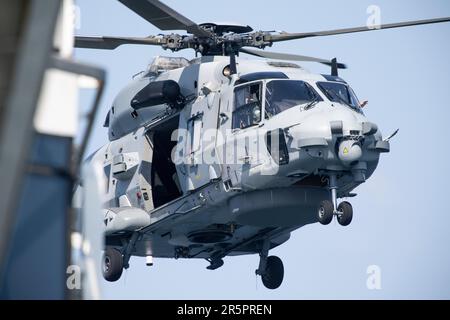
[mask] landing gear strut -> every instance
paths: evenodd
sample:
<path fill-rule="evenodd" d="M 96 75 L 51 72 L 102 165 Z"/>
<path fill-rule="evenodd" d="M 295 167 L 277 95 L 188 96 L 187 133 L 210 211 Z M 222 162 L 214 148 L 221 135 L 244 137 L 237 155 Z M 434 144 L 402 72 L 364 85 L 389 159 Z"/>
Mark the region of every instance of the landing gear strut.
<path fill-rule="evenodd" d="M 336 216 L 339 224 L 343 226 L 347 226 L 351 223 L 353 215 L 353 211 L 352 207 L 350 203 L 346 201 L 342 202 L 338 205 L 337 202 L 337 178 L 335 174 L 329 174 L 329 187 L 331 194 L 331 200 L 325 200 L 320 203 L 318 209 L 318 220 L 321 224 L 325 225 L 329 224 L 332 220 L 333 216 Z"/>
<path fill-rule="evenodd" d="M 268 254 L 270 243 L 267 239 L 263 244 L 263 246 L 260 255 L 260 261 L 258 269 L 255 272 L 256 274 L 261 276 L 264 286 L 269 289 L 274 289 L 278 288 L 281 284 L 283 280 L 284 274 L 284 267 L 282 261 L 279 257 L 275 256 L 268 256 Z"/>

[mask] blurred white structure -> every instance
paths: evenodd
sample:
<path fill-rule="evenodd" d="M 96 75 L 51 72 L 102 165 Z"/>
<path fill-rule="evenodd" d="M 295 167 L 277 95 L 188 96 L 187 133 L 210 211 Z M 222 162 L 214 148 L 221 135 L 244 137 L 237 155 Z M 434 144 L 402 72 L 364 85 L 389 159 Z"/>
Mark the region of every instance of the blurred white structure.
<path fill-rule="evenodd" d="M 72 60 L 75 21 L 73 0 L 20 0 L 0 3 L 1 39 L 0 64 L 8 67 L 0 72 L 0 167 L 4 187 L 0 195 L 0 297 L 6 299 L 53 299 L 76 298 L 99 299 L 100 295 L 98 283 L 99 263 L 101 251 L 101 218 L 99 190 L 100 185 L 95 172 L 86 172 L 84 181 L 88 192 L 82 196 L 83 209 L 78 217 L 72 206 L 72 195 L 98 104 L 103 88 L 105 75 L 102 69 L 78 63 Z M 79 149 L 74 146 L 75 137 L 79 132 L 79 109 L 78 100 L 80 77 L 92 79 L 97 86 L 97 94 L 92 108 L 88 114 L 86 129 L 82 135 Z M 81 286 L 69 286 L 70 279 L 78 270 L 81 274 Z M 73 257 L 80 257 L 76 262 L 80 265 L 73 265 Z M 74 240 L 75 251 L 70 240 Z"/>

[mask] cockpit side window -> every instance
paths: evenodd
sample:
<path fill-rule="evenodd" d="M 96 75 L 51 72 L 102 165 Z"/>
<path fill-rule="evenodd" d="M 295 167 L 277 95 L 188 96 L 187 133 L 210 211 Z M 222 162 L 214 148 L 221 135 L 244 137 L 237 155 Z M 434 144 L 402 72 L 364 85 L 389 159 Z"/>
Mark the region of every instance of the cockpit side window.
<path fill-rule="evenodd" d="M 258 124 L 261 120 L 261 109 L 262 105 L 261 101 L 262 97 L 261 93 L 262 84 L 261 82 L 245 85 L 238 87 L 234 90 L 234 106 L 232 118 L 232 129 L 238 129 L 236 128 L 243 129 Z"/>

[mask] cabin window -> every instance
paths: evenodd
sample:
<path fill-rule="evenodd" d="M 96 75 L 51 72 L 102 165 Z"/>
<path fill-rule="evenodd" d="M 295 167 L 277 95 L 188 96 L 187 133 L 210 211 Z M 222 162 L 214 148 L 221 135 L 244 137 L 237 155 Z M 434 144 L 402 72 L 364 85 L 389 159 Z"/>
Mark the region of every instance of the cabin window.
<path fill-rule="evenodd" d="M 110 124 L 110 111 L 108 111 L 108 112 L 105 119 L 103 126 L 104 127 L 108 128 Z"/>
<path fill-rule="evenodd" d="M 259 82 L 241 86 L 234 90 L 234 109 L 232 119 L 232 129 L 242 129 L 258 124 L 261 120 L 261 108 L 262 104 L 261 101 L 262 97 L 261 95 L 261 91 L 262 84 Z"/>
<path fill-rule="evenodd" d="M 189 139 L 188 137 L 189 144 L 188 149 L 188 153 L 193 153 L 199 150 L 201 145 L 201 137 L 202 119 L 200 116 L 192 118 L 189 122 L 188 125 Z"/>
<path fill-rule="evenodd" d="M 275 129 L 266 133 L 266 143 L 267 149 L 269 153 L 272 157 L 276 164 L 283 165 L 289 163 L 289 155 L 285 138 L 283 129 Z"/>
<path fill-rule="evenodd" d="M 106 193 L 109 193 L 109 186 L 110 178 L 111 168 L 111 164 L 107 164 L 109 165 L 104 166 L 103 170 L 104 170 L 105 183 L 105 187 Z M 107 155 L 106 153 L 105 155 Z"/>

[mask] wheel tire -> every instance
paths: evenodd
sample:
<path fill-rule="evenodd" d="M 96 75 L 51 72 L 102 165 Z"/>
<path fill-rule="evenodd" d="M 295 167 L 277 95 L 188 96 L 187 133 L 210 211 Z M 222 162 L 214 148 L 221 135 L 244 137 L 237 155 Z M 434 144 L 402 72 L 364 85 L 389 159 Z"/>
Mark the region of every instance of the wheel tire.
<path fill-rule="evenodd" d="M 284 276 L 284 267 L 282 261 L 279 257 L 275 256 L 267 256 L 266 269 L 264 275 L 262 275 L 262 281 L 265 287 L 269 289 L 274 289 L 278 288 L 281 284 L 283 280 Z"/>
<path fill-rule="evenodd" d="M 353 215 L 353 211 L 352 206 L 349 202 L 345 201 L 340 203 L 338 207 L 338 211 L 342 212 L 342 214 L 338 214 L 337 217 L 338 223 L 343 226 L 346 226 L 350 224 L 352 220 Z"/>
<path fill-rule="evenodd" d="M 106 248 L 106 249 L 103 255 L 102 262 L 102 266 L 103 276 L 105 280 L 112 282 L 117 281 L 121 276 L 123 269 L 123 257 L 121 253 L 117 249 L 111 248 Z"/>
<path fill-rule="evenodd" d="M 333 217 L 334 206 L 333 206 L 332 202 L 328 200 L 325 200 L 320 202 L 318 209 L 317 216 L 318 214 L 318 221 L 323 225 L 327 225 L 332 221 Z"/>

